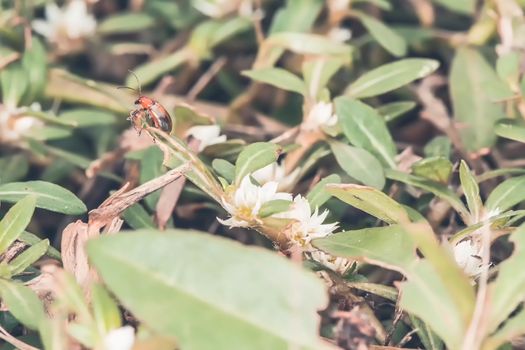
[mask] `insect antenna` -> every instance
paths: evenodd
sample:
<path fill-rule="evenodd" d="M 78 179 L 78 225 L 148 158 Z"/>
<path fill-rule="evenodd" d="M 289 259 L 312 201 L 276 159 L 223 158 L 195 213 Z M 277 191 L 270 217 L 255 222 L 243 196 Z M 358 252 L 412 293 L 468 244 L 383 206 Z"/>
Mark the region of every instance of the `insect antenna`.
<path fill-rule="evenodd" d="M 142 95 L 141 90 L 141 86 L 140 81 L 138 77 L 135 72 L 131 71 L 133 70 L 128 70 L 135 78 L 137 82 L 138 88 L 138 92 L 140 96 Z"/>
<path fill-rule="evenodd" d="M 132 71 L 131 70 L 127 70 L 134 76 L 137 81 L 138 86 L 138 90 L 137 88 L 133 88 L 128 86 L 118 86 L 117 89 L 127 89 L 131 90 L 135 92 L 140 96 L 142 95 L 141 90 L 141 85 L 137 75 Z"/>

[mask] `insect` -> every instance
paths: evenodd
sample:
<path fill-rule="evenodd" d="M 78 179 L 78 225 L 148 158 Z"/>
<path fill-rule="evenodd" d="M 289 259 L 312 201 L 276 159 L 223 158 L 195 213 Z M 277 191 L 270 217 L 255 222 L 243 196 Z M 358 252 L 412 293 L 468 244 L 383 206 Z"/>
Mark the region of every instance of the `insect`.
<path fill-rule="evenodd" d="M 136 78 L 138 85 L 138 90 L 126 86 L 118 87 L 121 88 L 126 88 L 137 92 L 139 96 L 137 100 L 134 102 L 136 109 L 132 110 L 129 114 L 128 120 L 130 120 L 135 129 L 139 132 L 139 136 L 143 128 L 144 121 L 149 125 L 169 133 L 171 132 L 173 126 L 171 117 L 165 108 L 160 103 L 153 99 L 143 95 L 142 96 L 140 83 L 138 77 L 134 72 L 130 71 Z"/>

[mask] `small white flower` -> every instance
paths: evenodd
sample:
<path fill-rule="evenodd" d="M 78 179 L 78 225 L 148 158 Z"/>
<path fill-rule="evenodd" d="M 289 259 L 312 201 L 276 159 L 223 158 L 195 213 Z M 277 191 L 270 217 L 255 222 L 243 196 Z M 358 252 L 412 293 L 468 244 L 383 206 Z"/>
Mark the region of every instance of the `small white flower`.
<path fill-rule="evenodd" d="M 253 226 L 259 223 L 259 212 L 263 204 L 270 201 L 279 199 L 284 200 L 292 200 L 292 196 L 288 193 L 281 192 L 277 192 L 278 182 L 268 182 L 262 186 L 258 186 L 252 183 L 248 174 L 242 180 L 238 188 L 235 189 L 232 195 L 222 199 L 222 205 L 232 217 L 226 220 L 218 219 L 223 225 L 227 225 L 231 227 L 246 227 Z"/>
<path fill-rule="evenodd" d="M 337 273 L 343 274 L 352 266 L 353 261 L 340 257 L 335 257 L 322 251 L 314 251 L 309 253 L 312 259 L 320 263 L 334 271 L 339 272 Z"/>
<path fill-rule="evenodd" d="M 328 37 L 333 40 L 338 42 L 343 43 L 347 41 L 352 38 L 352 33 L 349 29 L 337 27 L 331 29 L 328 33 Z"/>
<path fill-rule="evenodd" d="M 194 126 L 187 130 L 186 135 L 188 136 L 192 136 L 199 141 L 198 153 L 208 146 L 219 143 L 225 142 L 227 138 L 226 135 L 220 135 L 220 127 L 217 125 L 201 125 L 199 126 Z"/>
<path fill-rule="evenodd" d="M 40 111 L 40 105 L 37 102 L 29 107 L 15 107 L 7 105 L 0 105 L 0 142 L 15 142 L 23 138 L 30 129 L 45 125 L 42 121 L 34 117 L 24 115 L 25 112 L 29 110 Z"/>
<path fill-rule="evenodd" d="M 323 126 L 334 126 L 337 122 L 337 115 L 333 114 L 333 107 L 331 103 L 322 102 L 318 102 L 311 108 L 308 114 L 300 127 L 304 130 L 311 131 L 315 131 L 319 130 Z"/>
<path fill-rule="evenodd" d="M 61 9 L 53 2 L 48 2 L 45 9 L 46 20 L 34 20 L 32 23 L 34 30 L 45 37 L 51 42 L 63 47 L 65 47 L 67 41 L 82 39 L 91 36 L 95 33 L 97 23 L 93 15 L 88 12 L 87 6 L 85 0 L 71 0 L 65 7 Z"/>
<path fill-rule="evenodd" d="M 305 251 L 310 251 L 314 249 L 310 243 L 312 239 L 324 237 L 330 235 L 338 227 L 338 223 L 323 224 L 329 212 L 326 210 L 322 213 L 318 215 L 318 208 L 312 213 L 310 205 L 307 199 L 301 195 L 297 195 L 294 199 L 292 206 L 288 211 L 281 213 L 275 214 L 274 217 L 288 219 L 292 219 L 293 221 L 287 228 L 287 234 L 290 240 L 302 247 Z"/>
<path fill-rule="evenodd" d="M 123 327 L 112 330 L 105 336 L 103 342 L 105 350 L 131 350 L 133 346 L 135 339 L 135 333 L 133 327 L 129 326 L 123 326 Z"/>
<path fill-rule="evenodd" d="M 280 182 L 285 176 L 285 168 L 283 164 L 278 164 L 276 161 L 270 164 L 260 169 L 259 169 L 252 173 L 252 177 L 260 184 L 262 185 L 266 183 L 271 181 Z"/>
<path fill-rule="evenodd" d="M 482 262 L 480 255 L 481 251 L 481 245 L 473 240 L 469 239 L 460 242 L 456 244 L 453 248 L 453 252 L 455 260 L 459 267 L 469 276 L 473 278 L 477 277 L 481 273 L 483 269 Z"/>

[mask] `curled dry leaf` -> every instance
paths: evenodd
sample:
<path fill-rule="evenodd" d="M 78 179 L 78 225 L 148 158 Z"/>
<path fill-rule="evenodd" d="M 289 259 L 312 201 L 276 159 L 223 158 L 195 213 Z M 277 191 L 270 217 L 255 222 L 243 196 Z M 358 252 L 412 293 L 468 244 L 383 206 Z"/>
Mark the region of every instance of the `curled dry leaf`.
<path fill-rule="evenodd" d="M 90 267 L 85 249 L 85 245 L 89 238 L 98 236 L 98 232 L 89 229 L 87 224 L 79 220 L 70 224 L 64 229 L 62 233 L 61 252 L 63 265 L 65 270 L 71 273 L 86 292 L 88 286 L 98 279 L 96 272 L 92 269 Z"/>
<path fill-rule="evenodd" d="M 89 230 L 99 230 L 103 227 L 109 224 L 125 210 L 142 199 L 147 195 L 171 183 L 182 176 L 189 168 L 189 164 L 183 164 L 183 165 L 169 171 L 163 175 L 148 182 L 129 191 L 126 191 L 128 186 L 127 184 L 112 195 L 97 208 L 89 212 Z"/>

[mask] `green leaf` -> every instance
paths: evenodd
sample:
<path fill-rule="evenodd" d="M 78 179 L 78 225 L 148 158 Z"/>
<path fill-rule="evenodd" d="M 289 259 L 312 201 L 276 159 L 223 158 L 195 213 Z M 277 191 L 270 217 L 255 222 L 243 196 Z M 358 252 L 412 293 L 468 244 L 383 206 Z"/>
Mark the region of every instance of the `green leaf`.
<path fill-rule="evenodd" d="M 272 200 L 264 203 L 261 207 L 259 211 L 259 215 L 262 219 L 263 218 L 279 213 L 284 212 L 288 210 L 292 204 L 292 202 L 287 200 L 284 200 L 278 199 L 276 200 Z"/>
<path fill-rule="evenodd" d="M 62 139 L 66 138 L 72 135 L 72 131 L 68 128 L 66 128 L 55 126 L 44 126 L 40 127 L 36 127 L 32 128 L 24 134 L 25 137 L 30 138 L 34 140 L 40 141 L 44 141 Z"/>
<path fill-rule="evenodd" d="M 351 13 L 357 16 L 363 25 L 376 41 L 384 48 L 393 55 L 397 57 L 406 55 L 407 48 L 407 44 L 403 38 L 389 27 L 379 20 L 360 11 L 353 10 Z"/>
<path fill-rule="evenodd" d="M 248 29 L 251 27 L 251 22 L 248 18 L 236 16 L 228 19 L 208 20 L 200 23 L 192 32 L 188 45 L 193 54 L 193 59 L 206 59 L 211 58 L 211 54 L 212 50 L 215 46 L 239 33 Z"/>
<path fill-rule="evenodd" d="M 287 49 L 297 54 L 314 55 L 344 55 L 349 58 L 353 50 L 350 46 L 330 39 L 326 36 L 308 33 L 281 32 L 276 34 L 273 34 L 263 43 L 271 47 L 277 47 Z"/>
<path fill-rule="evenodd" d="M 525 143 L 525 126 L 522 122 L 512 119 L 501 119 L 496 123 L 495 128 L 495 133 L 499 136 L 509 139 Z"/>
<path fill-rule="evenodd" d="M 113 15 L 109 17 L 103 21 L 98 25 L 97 31 L 102 34 L 115 34 L 139 32 L 144 30 L 149 29 L 155 26 L 156 22 L 155 18 L 151 16 L 146 13 L 142 12 L 143 13 L 122 13 L 117 15 Z"/>
<path fill-rule="evenodd" d="M 280 68 L 262 68 L 262 69 L 243 71 L 242 75 L 246 76 L 254 80 L 261 82 L 266 83 L 281 89 L 294 92 L 303 95 L 306 93 L 306 88 L 304 82 L 300 78 L 284 69 Z"/>
<path fill-rule="evenodd" d="M 326 184 L 340 184 L 341 180 L 340 176 L 336 174 L 331 174 L 321 180 L 311 189 L 306 197 L 310 204 L 311 208 L 318 208 L 322 206 L 332 196 L 326 189 Z"/>
<path fill-rule="evenodd" d="M 22 58 L 22 67 L 27 74 L 27 78 L 29 82 L 24 100 L 30 103 L 32 102 L 43 93 L 47 80 L 47 54 L 44 46 L 42 42 L 38 37 L 34 36 L 31 40 L 31 45 L 26 50 Z"/>
<path fill-rule="evenodd" d="M 503 324 L 501 328 L 500 328 L 483 342 L 483 349 L 513 350 L 515 348 L 511 346 L 506 348 L 502 346 L 506 343 L 521 336 L 525 333 L 525 309 L 518 310 L 519 311 Z"/>
<path fill-rule="evenodd" d="M 461 159 L 460 169 L 459 169 L 461 185 L 467 202 L 467 204 L 473 219 L 473 222 L 477 222 L 481 219 L 480 215 L 483 208 L 482 201 L 479 192 L 479 187 L 476 180 L 465 161 Z"/>
<path fill-rule="evenodd" d="M 520 56 L 517 52 L 511 51 L 499 56 L 496 62 L 496 71 L 499 77 L 508 84 L 519 84 L 520 70 L 519 66 Z"/>
<path fill-rule="evenodd" d="M 2 69 L 0 75 L 0 83 L 2 94 L 2 100 L 4 105 L 16 106 L 20 106 L 23 97 L 29 85 L 27 74 L 19 62 L 11 63 L 8 67 Z"/>
<path fill-rule="evenodd" d="M 490 194 L 485 203 L 486 209 L 490 211 L 494 210 L 498 210 L 499 212 L 503 212 L 517 204 L 525 200 L 525 176 L 519 176 L 521 177 L 516 177 L 506 180 L 498 185 Z"/>
<path fill-rule="evenodd" d="M 416 187 L 432 193 L 437 196 L 445 200 L 458 212 L 465 222 L 468 222 L 469 213 L 467 209 L 463 204 L 460 198 L 451 190 L 446 186 L 415 175 L 408 174 L 392 169 L 385 169 L 385 173 L 386 177 L 393 180 L 402 182 L 408 185 L 414 186 Z"/>
<path fill-rule="evenodd" d="M 68 190 L 64 188 L 54 184 L 42 181 L 29 181 L 27 182 L 16 182 L 0 185 L 0 200 L 8 202 L 15 202 L 26 196 L 31 195 L 36 196 L 36 207 L 65 214 L 74 215 L 85 213 L 87 209 L 80 199 Z"/>
<path fill-rule="evenodd" d="M 0 158 L 0 169 L 2 169 L 0 176 L 0 183 L 6 183 L 15 181 L 25 177 L 29 170 L 29 164 L 28 157 L 23 153 L 13 155 Z"/>
<path fill-rule="evenodd" d="M 61 114 L 59 118 L 66 121 L 75 123 L 76 127 L 88 127 L 98 125 L 108 125 L 116 123 L 116 119 L 114 114 L 99 110 L 100 109 L 78 108 L 76 109 L 70 110 Z"/>
<path fill-rule="evenodd" d="M 163 153 L 159 148 L 155 146 L 151 146 L 144 151 L 141 158 L 140 175 L 140 183 L 143 184 L 149 181 L 162 175 L 163 173 L 163 164 Z M 160 195 L 160 191 L 155 191 L 144 198 L 144 200 L 147 205 L 151 210 L 155 210 L 156 204 L 158 202 Z"/>
<path fill-rule="evenodd" d="M 8 211 L 0 222 L 0 254 L 4 253 L 11 244 L 20 236 L 31 220 L 35 207 L 36 200 L 34 196 L 28 196 L 18 201 L 9 211 Z"/>
<path fill-rule="evenodd" d="M 439 62 L 435 60 L 416 58 L 409 58 L 386 64 L 379 67 L 363 75 L 350 85 L 345 92 L 348 96 L 355 98 L 363 98 L 375 96 L 394 90 L 413 81 L 424 77 L 435 71 L 439 66 Z"/>
<path fill-rule="evenodd" d="M 21 284 L 0 279 L 0 294 L 3 300 L 8 307 L 10 312 L 23 324 L 30 329 L 37 329 L 41 321 L 45 319 L 45 315 L 42 303 L 35 293 L 29 288 Z"/>
<path fill-rule="evenodd" d="M 278 9 L 272 21 L 269 32 L 271 35 L 279 32 L 306 32 L 312 27 L 322 8 L 324 2 L 321 0 L 288 0 L 286 4 Z"/>
<path fill-rule="evenodd" d="M 134 72 L 143 86 L 152 83 L 164 74 L 174 70 L 182 65 L 191 59 L 191 51 L 185 47 L 167 56 L 149 61 L 135 68 Z M 134 74 L 130 74 L 126 79 L 126 86 L 133 86 L 137 84 Z"/>
<path fill-rule="evenodd" d="M 17 239 L 26 244 L 31 246 L 39 243 L 43 240 L 34 234 L 26 231 L 24 231 Z M 49 256 L 57 260 L 61 260 L 61 256 L 60 252 L 53 247 L 48 245 L 48 249 L 46 253 Z"/>
<path fill-rule="evenodd" d="M 416 103 L 412 101 L 401 101 L 397 102 L 393 102 L 385 104 L 377 108 L 378 113 L 383 116 L 386 122 L 390 122 L 394 120 L 400 116 L 413 109 L 416 105 Z"/>
<path fill-rule="evenodd" d="M 145 324 L 163 335 L 176 337 L 180 347 L 198 350 L 243 349 L 288 349 L 292 347 L 318 349 L 327 348 L 317 336 L 319 320 L 317 311 L 325 307 L 328 300 L 323 284 L 314 276 L 284 258 L 259 248 L 250 248 L 222 238 L 182 230 L 161 232 L 151 230 L 104 237 L 89 241 L 87 250 L 90 259 L 106 283 L 126 308 Z M 130 282 L 141 280 L 129 289 Z"/>
<path fill-rule="evenodd" d="M 343 57 L 336 57 L 321 56 L 313 58 L 313 57 L 303 62 L 302 71 L 305 83 L 306 84 L 309 96 L 314 98 L 318 97 L 320 93 L 327 85 L 332 76 L 346 63 L 350 61 L 350 58 L 346 59 Z"/>
<path fill-rule="evenodd" d="M 443 350 L 443 343 L 429 327 L 428 324 L 422 321 L 418 318 L 412 315 L 408 315 L 413 326 L 417 331 L 418 336 L 423 344 L 425 349 L 430 350 Z"/>
<path fill-rule="evenodd" d="M 135 204 L 126 209 L 122 214 L 122 217 L 127 224 L 132 228 L 136 229 L 145 228 L 152 228 L 156 227 L 156 226 L 151 216 L 141 204 L 135 202 Z"/>
<path fill-rule="evenodd" d="M 235 176 L 235 166 L 229 162 L 223 159 L 214 159 L 212 162 L 212 166 L 213 168 L 216 172 L 230 183 L 234 182 Z"/>
<path fill-rule="evenodd" d="M 235 166 L 235 182 L 238 186 L 242 180 L 246 176 L 259 169 L 276 161 L 282 149 L 276 144 L 264 142 L 256 142 L 245 147 L 238 157 Z"/>
<path fill-rule="evenodd" d="M 451 148 L 452 148 L 450 139 L 446 136 L 436 136 L 429 142 L 425 145 L 424 149 L 424 153 L 426 157 L 443 157 L 449 160 L 451 152 Z"/>
<path fill-rule="evenodd" d="M 354 147 L 338 141 L 333 140 L 329 142 L 332 151 L 340 167 L 351 177 L 359 181 L 360 183 L 380 189 L 384 188 L 385 182 L 384 172 L 380 162 L 370 153 L 365 149 Z"/>
<path fill-rule="evenodd" d="M 8 265 L 11 275 L 14 276 L 23 272 L 27 268 L 43 256 L 47 251 L 49 247 L 49 240 L 45 239 L 40 241 L 40 242 L 31 246 L 11 261 L 10 261 Z"/>
<path fill-rule="evenodd" d="M 521 272 L 525 262 L 525 226 L 521 225 L 509 238 L 514 244 L 514 250 L 513 255 L 499 264 L 499 272 L 495 281 L 489 285 L 490 305 L 490 317 L 487 318 L 488 326 L 487 333 L 492 333 L 498 328 L 525 298 L 525 274 Z"/>
<path fill-rule="evenodd" d="M 400 226 L 392 225 L 392 226 L 368 228 L 359 230 L 342 232 L 331 235 L 326 237 L 312 240 L 312 244 L 316 247 L 334 256 L 363 260 L 372 264 L 403 272 L 417 259 L 416 253 L 416 248 L 412 239 Z"/>
<path fill-rule="evenodd" d="M 109 294 L 103 286 L 99 284 L 95 284 L 92 288 L 92 306 L 94 319 L 100 334 L 104 335 L 111 330 L 119 328 L 121 325 L 121 318 L 119 309 L 117 304 L 113 298 Z"/>
<path fill-rule="evenodd" d="M 459 129 L 460 136 L 467 150 L 471 152 L 476 152 L 483 148 L 490 147 L 494 144 L 496 137 L 494 131 L 495 121 L 503 116 L 502 106 L 491 100 L 487 92 L 488 86 L 499 86 L 503 84 L 487 61 L 474 49 L 464 47 L 458 50 L 453 60 L 449 78 L 450 82 L 450 92 L 455 120 L 462 125 Z"/>
<path fill-rule="evenodd" d="M 371 187 L 352 184 L 330 184 L 326 186 L 327 191 L 344 202 L 390 224 L 402 222 L 408 222 L 408 217 L 406 211 L 401 205 L 381 191 Z"/>
<path fill-rule="evenodd" d="M 476 6 L 476 0 L 463 0 L 459 1 L 455 0 L 433 0 L 436 2 L 452 11 L 462 14 L 469 15 L 473 14 L 475 10 Z"/>
<path fill-rule="evenodd" d="M 460 349 L 466 330 L 466 323 L 462 318 L 457 306 L 450 295 L 447 287 L 441 280 L 431 264 L 426 260 L 421 260 L 411 267 L 411 272 L 408 277 L 406 282 L 402 282 L 400 286 L 400 293 L 401 297 L 400 304 L 403 309 L 420 318 L 430 326 L 443 340 L 449 349 Z M 448 317 L 435 317 L 442 314 Z"/>
<path fill-rule="evenodd" d="M 453 164 L 446 158 L 439 156 L 436 157 L 431 157 L 422 159 L 418 161 L 412 165 L 412 171 L 414 175 L 418 176 L 440 183 L 447 185 L 453 168 Z"/>
<path fill-rule="evenodd" d="M 396 147 L 388 130 L 384 119 L 371 107 L 359 101 L 351 99 L 342 95 L 334 100 L 339 122 L 347 139 L 354 145 L 365 149 L 372 153 L 381 161 L 383 165 L 393 168 L 395 168 L 396 164 L 394 159 L 396 155 Z"/>

